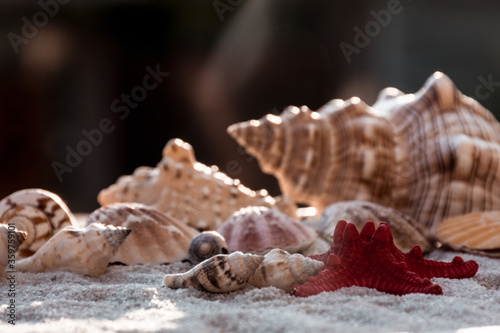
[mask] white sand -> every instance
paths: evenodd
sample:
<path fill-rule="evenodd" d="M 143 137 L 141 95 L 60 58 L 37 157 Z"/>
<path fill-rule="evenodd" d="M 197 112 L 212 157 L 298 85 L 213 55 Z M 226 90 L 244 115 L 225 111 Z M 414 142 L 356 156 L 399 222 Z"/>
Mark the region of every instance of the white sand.
<path fill-rule="evenodd" d="M 394 296 L 366 288 L 356 287 L 347 288 L 306 298 L 293 297 L 276 288 L 257 289 L 250 287 L 236 292 L 224 294 L 210 294 L 192 289 L 172 290 L 162 287 L 163 276 L 167 273 L 184 271 L 192 267 L 186 263 L 158 266 L 111 266 L 104 275 L 94 278 L 63 272 L 41 273 L 17 273 L 15 281 L 16 326 L 11 326 L 7 321 L 8 285 L 4 275 L 0 282 L 1 299 L 0 314 L 0 332 L 172 332 L 392 332 L 396 331 L 429 332 L 455 332 L 461 328 L 484 327 L 480 332 L 500 332 L 500 260 L 461 254 L 464 259 L 474 259 L 480 264 L 479 271 L 475 277 L 464 280 L 434 279 L 443 288 L 444 296 L 417 294 Z M 449 261 L 457 254 L 437 250 L 431 253 L 430 258 Z"/>

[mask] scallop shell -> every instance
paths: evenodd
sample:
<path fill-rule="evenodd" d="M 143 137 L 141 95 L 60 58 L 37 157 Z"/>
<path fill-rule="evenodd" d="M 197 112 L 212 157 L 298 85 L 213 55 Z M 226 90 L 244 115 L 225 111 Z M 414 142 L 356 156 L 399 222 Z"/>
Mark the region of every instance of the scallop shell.
<path fill-rule="evenodd" d="M 188 251 L 189 257 L 189 261 L 194 264 L 197 264 L 205 260 L 210 258 L 215 255 L 222 254 L 227 254 L 229 253 L 227 245 L 224 237 L 217 232 L 213 231 L 206 231 L 199 234 L 192 239 L 189 245 Z"/>
<path fill-rule="evenodd" d="M 168 214 L 179 220 L 199 230 L 214 230 L 235 211 L 242 207 L 257 205 L 276 208 L 294 217 L 296 206 L 285 198 L 274 198 L 268 195 L 266 190 L 253 191 L 244 186 L 237 180 L 233 180 L 223 173 L 219 172 L 216 166 L 209 167 L 196 161 L 192 146 L 179 139 L 173 139 L 168 142 L 163 151 L 163 158 L 158 164 L 156 168 L 140 167 L 130 176 L 123 176 L 118 179 L 117 183 L 101 191 L 98 196 L 98 200 L 101 205 L 105 205 L 117 202 L 136 202 L 141 203 Z"/>
<path fill-rule="evenodd" d="M 309 246 L 317 236 L 317 233 L 311 228 L 301 223 L 282 213 L 263 207 L 246 207 L 233 214 L 217 231 L 225 238 L 230 252 L 241 251 L 247 253 L 264 254 L 275 248 L 279 248 L 294 253 L 299 252 Z"/>
<path fill-rule="evenodd" d="M 188 259 L 188 250 L 190 242 L 199 233 L 196 230 L 180 222 L 169 216 L 158 211 L 140 204 L 134 203 L 118 203 L 106 206 L 97 210 L 90 214 L 87 220 L 87 224 L 96 223 L 100 223 L 123 227 L 133 230 L 131 234 L 125 241 L 115 254 L 111 257 L 110 262 L 120 262 L 127 265 L 140 264 L 162 264 L 182 261 Z"/>
<path fill-rule="evenodd" d="M 257 269 L 254 274 L 249 280 L 249 284 L 259 288 L 273 286 L 284 290 L 288 293 L 295 286 L 304 283 L 309 277 L 317 274 L 324 265 L 323 262 L 311 259 L 297 253 L 292 255 L 286 251 L 279 249 L 274 249 L 265 255 L 264 259 Z"/>
<path fill-rule="evenodd" d="M 23 189 L 11 194 L 0 201 L 0 224 L 7 224 L 14 223 L 16 229 L 26 231 L 28 236 L 19 249 L 18 258 L 25 257 L 31 255 L 39 249 L 47 240 L 64 227 L 75 224 L 76 219 L 62 199 L 55 194 L 45 190 L 39 189 Z"/>
<path fill-rule="evenodd" d="M 318 219 L 306 220 L 305 223 L 315 229 L 322 238 L 323 238 L 331 245 L 333 241 L 333 235 L 336 225 L 340 220 L 344 220 L 354 223 L 360 231 L 367 221 L 373 221 L 377 227 L 380 222 L 385 222 L 389 224 L 394 237 L 394 242 L 397 247 L 404 252 L 409 252 L 415 245 L 419 245 L 423 252 L 431 251 L 432 244 L 427 240 L 431 238 L 429 232 L 425 229 L 414 219 L 392 208 L 368 202 L 356 201 L 334 203 L 326 208 Z"/>
<path fill-rule="evenodd" d="M 434 232 L 437 238 L 443 243 L 457 250 L 469 251 L 469 249 L 474 249 L 486 251 L 492 256 L 500 257 L 500 211 L 489 211 L 487 212 L 477 212 L 451 218 L 436 226 Z"/>
<path fill-rule="evenodd" d="M 13 265 L 9 267 L 15 270 L 16 251 L 18 250 L 19 246 L 23 243 L 27 236 L 27 232 L 23 231 L 16 230 L 13 224 L 7 225 L 2 224 L 0 227 L 0 274 L 2 273 L 9 263 Z"/>
<path fill-rule="evenodd" d="M 70 226 L 64 228 L 58 232 L 51 238 L 32 256 L 18 261 L 15 266 L 18 271 L 25 272 L 67 271 L 92 276 L 97 276 L 104 273 L 111 257 L 113 256 L 129 234 L 131 229 L 94 223 L 83 229 Z"/>
<path fill-rule="evenodd" d="M 200 263 L 187 272 L 179 274 L 169 274 L 164 277 L 164 286 L 174 289 L 192 287 L 199 290 L 217 293 L 233 291 L 244 288 L 247 284 L 248 280 L 254 273 L 263 260 L 264 256 L 249 254 L 244 254 L 240 252 L 235 252 L 228 255 L 217 255 Z"/>
<path fill-rule="evenodd" d="M 427 81 L 423 88 L 414 94 L 405 94 L 394 88 L 388 88 L 382 91 L 376 103 L 371 107 L 354 97 L 347 101 L 333 100 L 315 112 L 305 107 L 288 107 L 280 116 L 268 115 L 260 119 L 232 125 L 228 129 L 229 134 L 251 154 L 256 156 L 263 171 L 276 176 L 283 193 L 295 201 L 312 205 L 320 211 L 332 203 L 343 201 L 368 201 L 394 208 L 415 219 L 428 230 L 448 218 L 472 212 L 500 209 L 500 125 L 493 115 L 476 101 L 460 93 L 450 79 L 440 72 L 436 72 Z"/>

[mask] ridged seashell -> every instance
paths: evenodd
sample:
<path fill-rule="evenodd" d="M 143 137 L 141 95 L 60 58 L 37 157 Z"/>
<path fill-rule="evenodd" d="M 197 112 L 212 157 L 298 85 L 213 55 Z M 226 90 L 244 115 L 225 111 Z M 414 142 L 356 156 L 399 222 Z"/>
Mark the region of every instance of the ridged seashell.
<path fill-rule="evenodd" d="M 182 223 L 167 215 L 156 210 L 137 203 L 118 203 L 102 207 L 90 214 L 87 220 L 87 224 L 96 223 L 101 223 L 124 227 L 132 230 L 132 232 L 115 254 L 110 258 L 110 262 L 120 262 L 127 265 L 140 264 L 161 264 L 179 262 L 188 259 L 188 250 L 190 242 L 199 233 L 196 230 Z"/>
<path fill-rule="evenodd" d="M 14 264 L 13 269 L 15 269 L 16 252 L 21 244 L 23 243 L 27 236 L 26 232 L 15 229 L 13 224 L 7 225 L 2 224 L 0 227 L 0 274 L 2 273 L 9 263 L 9 259 L 14 261 L 10 262 Z"/>
<path fill-rule="evenodd" d="M 221 254 L 227 254 L 229 253 L 227 245 L 224 237 L 217 232 L 213 231 L 206 231 L 199 234 L 192 239 L 189 245 L 188 251 L 189 257 L 189 261 L 193 264 L 197 264 L 216 255 Z"/>
<path fill-rule="evenodd" d="M 25 189 L 14 192 L 0 201 L 0 224 L 5 224 L 14 223 L 16 228 L 27 232 L 27 237 L 19 249 L 18 258 L 25 257 L 31 255 L 39 249 L 47 240 L 64 227 L 75 224 L 75 218 L 63 200 L 55 194 L 45 190 L 39 189 Z"/>
<path fill-rule="evenodd" d="M 289 293 L 291 288 L 297 285 L 304 283 L 309 277 L 317 274 L 325 264 L 323 262 L 311 259 L 297 253 L 292 255 L 286 251 L 279 249 L 274 249 L 265 255 L 264 259 L 257 269 L 254 274 L 249 280 L 249 284 L 259 288 L 273 286 L 284 290 Z"/>
<path fill-rule="evenodd" d="M 500 211 L 489 211 L 487 212 L 477 212 L 451 218 L 436 226 L 434 232 L 439 241 L 453 248 L 470 252 L 469 249 L 473 249 L 486 251 L 491 256 L 496 257 L 500 257 Z"/>
<path fill-rule="evenodd" d="M 424 253 L 431 250 L 432 246 L 428 239 L 430 239 L 430 234 L 425 228 L 414 219 L 392 208 L 369 202 L 355 201 L 348 201 L 333 204 L 324 209 L 321 215 L 318 219 L 306 220 L 305 223 L 315 229 L 321 237 L 328 241 L 331 246 L 333 239 L 333 234 L 338 221 L 345 220 L 354 223 L 358 229 L 361 229 L 367 221 L 373 221 L 377 227 L 380 222 L 386 222 L 391 228 L 394 238 L 394 242 L 399 249 L 403 251 L 410 251 L 415 245 L 419 245 Z"/>
<path fill-rule="evenodd" d="M 216 166 L 209 167 L 196 161 L 192 146 L 179 139 L 173 139 L 168 142 L 163 151 L 163 158 L 158 164 L 156 168 L 140 167 L 130 176 L 123 176 L 118 179 L 117 183 L 101 191 L 98 196 L 98 200 L 101 205 L 105 205 L 117 202 L 136 202 L 144 204 L 170 215 L 182 222 L 200 230 L 214 230 L 235 211 L 240 208 L 252 205 L 257 205 L 276 208 L 294 217 L 296 206 L 286 198 L 274 198 L 268 195 L 266 190 L 253 191 L 244 186 L 237 180 L 233 180 L 223 173 L 219 172 Z"/>
<path fill-rule="evenodd" d="M 92 276 L 97 276 L 104 273 L 111 257 L 115 254 L 117 250 L 129 234 L 131 229 L 94 223 L 83 229 L 70 226 L 64 228 L 58 232 L 51 238 L 32 256 L 16 262 L 16 270 L 25 272 L 67 271 Z"/>
<path fill-rule="evenodd" d="M 261 119 L 235 124 L 228 128 L 229 134 L 251 154 L 256 156 L 263 171 L 275 175 L 283 193 L 296 202 L 309 204 L 321 211 L 332 203 L 352 200 L 373 202 L 396 209 L 416 219 L 428 229 L 451 217 L 477 211 L 500 210 L 500 125 L 493 115 L 476 101 L 460 93 L 450 79 L 440 72 L 436 72 L 427 81 L 423 88 L 414 94 L 405 94 L 394 88 L 388 88 L 382 91 L 376 103 L 371 107 L 354 97 L 347 101 L 332 100 L 315 113 L 306 107 L 288 107 L 280 116 L 268 115 Z"/>
<path fill-rule="evenodd" d="M 300 252 L 311 244 L 318 235 L 313 229 L 302 223 L 296 221 L 290 217 L 274 210 L 263 207 L 245 207 L 236 212 L 224 222 L 217 231 L 225 238 L 228 248 L 230 252 L 240 251 L 245 253 L 264 254 L 276 248 L 282 249 L 292 253 Z"/>
<path fill-rule="evenodd" d="M 249 254 L 244 254 L 240 252 L 236 252 L 228 255 L 217 255 L 200 263 L 187 272 L 179 274 L 167 274 L 164 278 L 163 285 L 169 288 L 175 289 L 192 287 L 199 290 L 217 293 L 233 291 L 243 288 L 247 285 L 248 280 L 254 273 L 263 260 L 264 256 Z"/>

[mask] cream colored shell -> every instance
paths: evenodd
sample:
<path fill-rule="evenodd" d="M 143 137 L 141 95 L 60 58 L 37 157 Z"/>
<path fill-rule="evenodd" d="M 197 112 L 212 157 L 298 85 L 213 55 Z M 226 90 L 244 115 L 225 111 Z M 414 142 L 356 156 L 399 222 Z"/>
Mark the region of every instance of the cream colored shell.
<path fill-rule="evenodd" d="M 315 229 L 321 237 L 325 239 L 331 245 L 333 241 L 333 234 L 338 221 L 343 220 L 354 223 L 360 231 L 367 221 L 373 221 L 377 227 L 380 222 L 385 222 L 389 224 L 394 238 L 394 242 L 397 247 L 404 252 L 409 252 L 413 246 L 419 245 L 423 252 L 431 251 L 432 245 L 429 241 L 431 237 L 429 231 L 427 230 L 413 218 L 402 213 L 392 208 L 369 202 L 355 201 L 348 201 L 335 203 L 324 209 L 320 217 L 316 219 L 306 220 L 305 223 Z"/>
<path fill-rule="evenodd" d="M 196 230 L 159 211 L 137 203 L 118 203 L 105 206 L 93 212 L 87 219 L 87 223 L 100 223 L 124 227 L 133 231 L 110 259 L 110 262 L 118 262 L 129 265 L 138 264 L 161 264 L 179 262 L 188 259 L 188 250 L 190 242 L 199 233 Z"/>
<path fill-rule="evenodd" d="M 104 273 L 108 265 L 110 259 L 116 252 L 119 247 L 124 241 L 130 232 L 130 229 L 94 223 L 83 229 L 72 226 L 65 227 L 48 240 L 34 255 L 16 262 L 16 270 L 23 272 L 67 271 L 92 276 L 97 276 Z"/>
<path fill-rule="evenodd" d="M 15 271 L 16 256 L 16 252 L 21 244 L 23 243 L 27 236 L 26 232 L 15 229 L 13 224 L 8 225 L 4 224 L 0 224 L 0 275 L 8 265 L 11 270 Z"/>
<path fill-rule="evenodd" d="M 311 276 L 316 275 L 324 265 L 323 262 L 311 259 L 297 253 L 292 255 L 286 251 L 279 249 L 274 249 L 265 255 L 264 259 L 250 279 L 249 284 L 259 288 L 273 286 L 284 290 L 288 293 L 295 286 L 303 283 Z"/>
<path fill-rule="evenodd" d="M 168 214 L 177 219 L 199 230 L 214 230 L 237 209 L 251 205 L 274 207 L 294 216 L 296 207 L 288 200 L 269 196 L 265 190 L 254 191 L 242 185 L 238 180 L 234 180 L 218 170 L 216 166 L 210 167 L 196 161 L 192 146 L 179 139 L 173 139 L 168 142 L 163 151 L 163 158 L 158 164 L 156 168 L 140 167 L 130 176 L 123 176 L 118 179 L 117 183 L 101 191 L 98 196 L 98 200 L 101 205 L 105 205 L 117 202 L 136 202 L 141 203 Z"/>
<path fill-rule="evenodd" d="M 295 220 L 288 216 L 273 209 L 269 209 L 265 207 L 245 207 L 231 215 L 217 231 L 224 237 L 228 246 L 229 252 L 241 251 L 246 253 L 265 254 L 273 249 L 278 248 L 294 253 L 299 252 L 309 246 L 317 236 L 316 232 L 308 226 Z"/>
<path fill-rule="evenodd" d="M 55 234 L 64 227 L 75 224 L 75 217 L 60 197 L 55 194 L 45 190 L 39 189 L 25 189 L 14 192 L 0 201 L 0 224 L 5 224 L 14 223 L 16 229 L 27 232 L 27 238 L 19 248 L 18 258 L 25 257 L 33 254 Z"/>
<path fill-rule="evenodd" d="M 249 254 L 244 254 L 240 252 L 235 252 L 228 255 L 217 255 L 200 263 L 187 272 L 179 274 L 167 274 L 164 278 L 164 286 L 174 289 L 192 287 L 199 290 L 217 293 L 234 291 L 245 287 L 249 279 L 263 260 L 264 256 Z"/>
<path fill-rule="evenodd" d="M 450 79 L 437 71 L 416 94 L 405 94 L 394 88 L 388 88 L 382 91 L 376 103 L 371 108 L 356 97 L 347 101 L 333 100 L 315 112 L 307 108 L 288 107 L 280 116 L 268 115 L 260 119 L 232 125 L 228 129 L 229 134 L 251 154 L 256 156 L 263 171 L 275 175 L 279 182 L 282 192 L 294 201 L 315 206 L 320 212 L 330 204 L 342 201 L 368 201 L 394 208 L 412 217 L 428 229 L 451 217 L 472 212 L 500 209 L 500 125 L 493 115 L 476 101 L 460 93 Z"/>

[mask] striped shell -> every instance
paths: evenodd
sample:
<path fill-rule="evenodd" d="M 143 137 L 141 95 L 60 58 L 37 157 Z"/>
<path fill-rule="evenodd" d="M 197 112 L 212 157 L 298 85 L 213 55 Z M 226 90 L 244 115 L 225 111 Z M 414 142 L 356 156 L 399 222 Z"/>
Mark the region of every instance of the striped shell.
<path fill-rule="evenodd" d="M 263 171 L 275 175 L 279 182 L 282 192 L 296 202 L 314 205 L 320 212 L 334 202 L 357 200 L 373 202 L 396 209 L 414 218 L 427 229 L 451 217 L 477 211 L 500 209 L 500 125 L 492 114 L 473 99 L 461 94 L 446 75 L 436 72 L 416 94 L 405 94 L 394 88 L 386 88 L 372 108 L 355 97 L 347 101 L 333 100 L 315 112 L 307 108 L 288 107 L 280 116 L 268 115 L 260 119 L 232 125 L 228 129 L 229 134 L 251 154 L 256 156 Z"/>
<path fill-rule="evenodd" d="M 26 231 L 28 236 L 19 249 L 18 258 L 25 257 L 33 254 L 57 232 L 66 226 L 74 225 L 76 220 L 72 213 L 60 197 L 55 194 L 45 190 L 39 189 L 23 189 L 11 194 L 0 201 L 0 224 L 7 224 L 14 223 L 16 229 Z"/>
<path fill-rule="evenodd" d="M 131 235 L 125 240 L 123 244 L 114 255 L 110 258 L 110 262 L 120 262 L 127 265 L 140 264 L 161 264 L 178 262 L 188 259 L 188 248 L 191 241 L 198 233 L 196 230 L 182 223 L 167 215 L 153 209 L 140 204 L 132 203 L 118 203 L 102 207 L 90 214 L 87 220 L 87 224 L 96 223 L 100 223 L 124 227 L 132 230 Z"/>
<path fill-rule="evenodd" d="M 264 254 L 278 247 L 291 253 L 299 252 L 309 246 L 317 236 L 317 233 L 311 228 L 301 223 L 282 213 L 263 207 L 247 207 L 240 210 L 232 215 L 217 231 L 225 238 L 230 252 L 240 251 L 247 253 Z"/>
<path fill-rule="evenodd" d="M 500 211 L 490 211 L 486 212 L 477 212 L 451 218 L 436 226 L 434 232 L 439 241 L 457 250 L 462 250 L 470 252 L 476 252 L 469 250 L 473 249 L 485 251 L 491 256 L 500 257 Z"/>
<path fill-rule="evenodd" d="M 103 224 L 93 223 L 83 229 L 72 226 L 65 227 L 48 240 L 34 255 L 16 262 L 16 270 L 23 272 L 67 271 L 92 276 L 97 276 L 104 273 L 108 265 L 110 259 L 129 235 L 130 230 L 122 227 L 104 226 Z"/>
<path fill-rule="evenodd" d="M 189 261 L 193 264 L 197 264 L 216 255 L 221 254 L 227 254 L 229 253 L 227 245 L 224 237 L 217 232 L 213 231 L 206 231 L 199 234 L 192 239 L 189 245 L 188 252 L 189 257 Z"/>
<path fill-rule="evenodd" d="M 234 291 L 245 287 L 249 279 L 263 260 L 264 256 L 249 254 L 244 254 L 240 252 L 236 252 L 228 255 L 217 255 L 200 263 L 187 272 L 179 274 L 169 274 L 164 277 L 164 286 L 174 289 L 192 287 L 199 290 L 217 293 Z"/>
<path fill-rule="evenodd" d="M 98 200 L 101 205 L 105 205 L 117 202 L 136 202 L 144 204 L 163 212 L 199 230 L 214 230 L 236 210 L 251 205 L 257 205 L 277 208 L 294 217 L 296 207 L 288 200 L 269 196 L 265 190 L 253 191 L 244 186 L 237 180 L 233 180 L 223 173 L 219 172 L 216 166 L 209 167 L 196 161 L 192 146 L 179 139 L 173 139 L 168 142 L 163 151 L 163 158 L 158 164 L 156 168 L 141 167 L 136 170 L 133 175 L 120 177 L 117 183 L 101 191 L 98 196 Z"/>
<path fill-rule="evenodd" d="M 265 255 L 264 259 L 250 279 L 249 284 L 259 288 L 273 286 L 284 290 L 288 293 L 295 286 L 304 283 L 309 277 L 317 274 L 324 265 L 323 262 L 311 259 L 297 253 L 292 255 L 286 251 L 279 249 L 274 249 Z"/>
<path fill-rule="evenodd" d="M 314 228 L 318 233 L 322 237 L 331 245 L 333 241 L 333 234 L 337 223 L 341 220 L 345 220 L 354 223 L 358 229 L 362 229 L 367 221 L 373 221 L 377 227 L 380 222 L 385 222 L 390 226 L 394 239 L 395 245 L 401 250 L 405 252 L 409 251 L 416 245 L 420 246 L 423 252 L 431 250 L 432 246 L 428 239 L 431 238 L 429 232 L 425 229 L 414 219 L 392 208 L 369 202 L 355 201 L 349 201 L 345 202 L 339 202 L 331 205 L 326 208 L 318 219 L 308 220 L 304 223 Z"/>
<path fill-rule="evenodd" d="M 21 244 L 23 243 L 27 236 L 27 232 L 23 231 L 16 230 L 13 224 L 7 225 L 2 224 L 0 227 L 0 275 L 9 264 L 9 258 L 11 260 L 10 264 L 13 265 L 8 267 L 14 271 L 15 271 L 16 252 Z"/>

